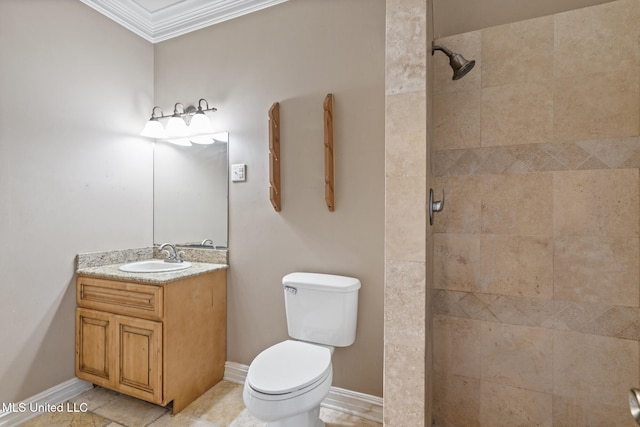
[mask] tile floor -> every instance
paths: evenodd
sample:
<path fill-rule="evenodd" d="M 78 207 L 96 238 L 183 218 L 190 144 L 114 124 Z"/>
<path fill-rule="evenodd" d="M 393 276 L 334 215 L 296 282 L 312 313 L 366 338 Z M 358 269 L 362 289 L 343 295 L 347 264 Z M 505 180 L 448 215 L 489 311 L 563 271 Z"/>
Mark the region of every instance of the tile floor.
<path fill-rule="evenodd" d="M 225 426 L 242 427 L 256 427 L 264 424 L 249 414 L 244 406 L 242 398 L 242 385 L 226 381 L 222 381 L 208 391 L 177 415 L 172 415 L 168 409 L 98 387 L 92 389 L 71 400 L 68 406 L 87 408 L 86 412 L 57 412 L 45 413 L 20 425 L 26 427 L 184 427 L 221 427 Z M 374 427 L 383 425 L 341 412 L 321 407 L 321 417 L 325 422 L 327 427 Z"/>

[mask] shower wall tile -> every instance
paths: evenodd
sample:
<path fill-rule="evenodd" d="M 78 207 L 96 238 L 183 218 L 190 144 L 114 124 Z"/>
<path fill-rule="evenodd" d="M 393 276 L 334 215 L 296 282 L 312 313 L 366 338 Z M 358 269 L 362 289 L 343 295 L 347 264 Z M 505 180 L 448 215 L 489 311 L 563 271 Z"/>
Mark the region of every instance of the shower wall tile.
<path fill-rule="evenodd" d="M 617 72 L 582 75 L 571 77 L 556 78 L 554 83 L 553 116 L 553 132 L 555 141 L 572 141 L 599 138 L 636 136 L 640 134 L 640 75 L 636 66 L 636 72 L 630 74 Z"/>
<path fill-rule="evenodd" d="M 433 116 L 434 138 L 433 150 L 480 147 L 481 90 L 472 91 L 463 91 L 441 94 L 433 96 Z"/>
<path fill-rule="evenodd" d="M 570 170 L 575 170 L 579 168 L 589 159 L 590 155 L 588 152 L 576 144 L 565 144 L 551 143 L 549 144 L 544 144 L 544 150 L 549 153 L 552 157 L 541 169 L 547 171 Z"/>
<path fill-rule="evenodd" d="M 389 325 L 385 334 L 387 343 L 403 345 L 413 345 L 417 342 L 424 341 L 426 320 L 425 315 L 426 292 L 427 288 L 425 278 L 426 274 L 424 262 L 411 262 L 386 260 L 385 281 L 388 290 L 385 295 L 384 309 L 385 317 L 385 324 Z"/>
<path fill-rule="evenodd" d="M 433 56 L 434 69 L 433 82 L 433 90 L 434 95 L 454 92 L 467 92 L 481 89 L 481 73 L 477 71 L 482 69 L 481 46 L 481 31 L 475 31 L 459 35 L 450 36 L 443 39 L 435 40 L 436 45 L 443 45 L 452 51 L 461 54 L 468 60 L 475 60 L 476 63 L 473 70 L 462 79 L 454 81 L 452 79 L 453 73 L 446 55 L 442 52 L 435 52 Z"/>
<path fill-rule="evenodd" d="M 426 129 L 425 125 L 426 117 L 426 92 L 411 92 L 387 96 L 386 100 L 385 127 L 385 162 L 386 176 L 426 176 L 427 149 L 426 144 Z"/>
<path fill-rule="evenodd" d="M 639 358 L 638 343 L 633 341 L 577 333 L 573 332 L 554 331 L 554 394 L 565 397 L 582 399 L 591 402 L 596 402 L 620 407 L 626 405 L 628 389 L 637 385 L 639 374 Z"/>
<path fill-rule="evenodd" d="M 534 81 L 547 81 L 553 79 L 554 55 L 554 22 L 551 16 L 516 23 L 489 28 L 482 31 L 482 66 L 481 75 L 483 88 L 505 85 L 509 85 Z"/>
<path fill-rule="evenodd" d="M 554 236 L 615 236 L 619 237 L 634 236 L 639 236 L 640 226 L 640 196 L 638 191 L 640 184 L 638 169 L 617 169 L 613 170 L 601 170 L 558 172 L 553 172 L 553 210 Z"/>
<path fill-rule="evenodd" d="M 481 218 L 481 232 L 489 234 L 508 234 L 546 236 L 550 236 L 553 228 L 552 191 L 552 173 L 536 173 L 524 175 L 488 175 L 482 179 L 487 181 L 482 193 Z"/>
<path fill-rule="evenodd" d="M 427 23 L 431 18 L 431 0 L 388 0 L 386 4 L 385 131 L 385 279 L 384 368 L 385 372 L 384 393 L 386 403 L 383 415 L 385 426 L 431 425 L 431 406 L 427 399 L 431 385 L 428 368 L 431 364 L 431 348 L 425 337 L 431 335 L 430 309 L 427 305 L 426 259 L 430 236 L 426 224 L 426 187 L 429 180 L 428 133 L 431 123 L 431 114 L 426 113 L 431 104 L 427 94 L 428 86 L 427 71 L 432 60 L 426 41 L 429 36 L 430 29 Z"/>
<path fill-rule="evenodd" d="M 547 298 L 553 298 L 553 246 L 551 237 L 488 234 L 481 236 L 480 255 L 480 264 L 477 289 L 485 293 L 507 295 Z"/>
<path fill-rule="evenodd" d="M 489 382 L 541 392 L 549 393 L 553 392 L 553 331 L 543 328 L 520 326 L 488 322 L 482 322 L 481 335 L 481 380 Z"/>
<path fill-rule="evenodd" d="M 480 379 L 481 369 L 480 345 L 481 331 L 481 322 L 477 320 L 465 319 L 439 315 L 434 317 L 434 328 L 433 339 L 434 343 L 433 366 L 434 372 L 440 372 L 472 378 Z"/>
<path fill-rule="evenodd" d="M 552 426 L 552 395 L 529 390 L 501 385 L 482 380 L 481 385 L 480 426 L 533 426 L 548 427 Z"/>
<path fill-rule="evenodd" d="M 592 139 L 563 143 L 531 144 L 463 149 L 439 150 L 433 152 L 433 175 L 438 176 L 473 176 L 491 174 L 520 174 L 545 171 L 592 170 L 626 168 L 640 168 L 640 137 L 625 137 L 615 138 Z"/>
<path fill-rule="evenodd" d="M 409 425 L 416 426 L 424 425 L 425 415 L 424 411 L 425 387 L 425 354 L 423 346 L 405 346 L 385 343 L 385 404 L 383 416 L 384 420 L 384 425 L 399 426 Z"/>
<path fill-rule="evenodd" d="M 637 339 L 639 326 L 636 322 L 638 321 L 638 314 L 639 310 L 635 307 L 612 306 L 595 319 L 585 324 L 580 330 L 581 332 L 591 334 L 605 336 L 609 336 L 627 339 Z M 602 308 L 601 304 L 598 308 Z"/>
<path fill-rule="evenodd" d="M 386 24 L 386 58 L 385 89 L 387 95 L 411 92 L 423 92 L 426 88 L 426 60 L 427 52 L 431 50 L 426 45 L 427 36 L 426 32 L 427 6 L 426 1 L 412 0 L 397 0 L 387 3 Z"/>
<path fill-rule="evenodd" d="M 597 237 L 571 237 L 557 238 L 555 242 L 555 251 L 553 269 L 554 298 L 558 300 L 611 304 L 638 307 L 640 299 L 640 287 L 638 283 L 640 275 L 640 245 L 638 237 Z"/>
<path fill-rule="evenodd" d="M 485 164 L 485 159 L 482 151 L 478 150 L 459 150 L 460 155 L 456 161 L 456 165 L 461 169 L 459 170 L 465 171 L 460 175 L 467 175 L 472 173 L 477 170 Z"/>
<path fill-rule="evenodd" d="M 640 138 L 634 137 L 627 138 L 591 140 L 581 141 L 576 144 L 607 166 L 603 168 L 640 168 Z"/>
<path fill-rule="evenodd" d="M 553 141 L 554 103 L 553 85 L 551 79 L 546 81 L 530 82 L 483 88 L 481 104 L 481 142 L 482 146 L 510 145 L 536 143 L 544 143 Z"/>
<path fill-rule="evenodd" d="M 553 416 L 554 426 L 621 426 L 633 427 L 637 425 L 631 417 L 627 406 L 619 405 L 611 405 L 603 404 L 598 401 L 588 401 L 581 399 L 554 395 L 553 402 Z"/>
<path fill-rule="evenodd" d="M 434 372 L 433 420 L 434 426 L 441 427 L 480 427 L 480 408 L 481 392 L 480 387 L 481 383 L 479 379 L 442 373 Z"/>
<path fill-rule="evenodd" d="M 480 253 L 480 235 L 474 234 L 448 234 L 434 234 L 434 283 L 438 288 L 471 292 L 478 291 L 477 287 L 480 271 L 481 256 Z"/>
<path fill-rule="evenodd" d="M 640 51 L 639 47 L 640 27 L 640 0 L 621 0 L 616 2 L 606 3 L 598 7 L 581 9 L 555 15 L 555 30 L 554 34 L 555 50 L 555 72 L 557 77 L 569 77 L 597 73 L 615 73 L 619 76 L 630 75 L 637 75 L 637 70 L 640 65 Z"/>
<path fill-rule="evenodd" d="M 552 330 L 572 331 L 595 335 L 619 338 L 636 341 L 640 340 L 640 309 L 636 306 L 622 306 L 600 303 L 566 301 L 471 292 L 446 290 L 440 289 L 434 293 L 434 313 L 438 315 L 466 319 L 480 320 L 513 325 L 542 327 Z"/>
<path fill-rule="evenodd" d="M 434 280 L 438 288 L 488 294 L 523 296 L 539 298 L 553 298 L 553 246 L 550 237 L 503 235 L 492 235 L 439 233 L 434 235 Z"/>
<path fill-rule="evenodd" d="M 420 262 L 425 262 L 425 246 L 426 224 L 425 217 L 426 195 L 426 184 L 425 177 L 386 177 L 386 196 L 385 235 L 386 259 Z"/>
<path fill-rule="evenodd" d="M 433 226 L 435 233 L 441 233 L 445 232 L 454 233 L 480 233 L 480 227 L 482 196 L 481 190 L 482 186 L 482 180 L 475 177 L 451 177 L 446 179 L 436 179 L 434 183 L 435 195 L 439 198 L 441 195 L 440 190 L 444 191 L 445 195 L 446 210 L 439 215 Z"/>

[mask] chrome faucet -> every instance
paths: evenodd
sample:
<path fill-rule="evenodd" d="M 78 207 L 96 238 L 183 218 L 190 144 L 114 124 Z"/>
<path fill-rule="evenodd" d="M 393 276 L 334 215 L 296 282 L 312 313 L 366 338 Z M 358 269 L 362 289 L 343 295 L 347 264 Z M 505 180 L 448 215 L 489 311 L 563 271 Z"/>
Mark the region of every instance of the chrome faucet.
<path fill-rule="evenodd" d="M 183 263 L 182 255 L 184 255 L 184 251 L 177 251 L 175 244 L 164 243 L 159 247 L 159 251 L 160 251 L 166 254 L 165 260 L 163 261 L 170 263 Z M 165 246 L 172 250 L 164 250 Z"/>
<path fill-rule="evenodd" d="M 206 239 L 201 242 L 201 246 L 207 246 L 208 242 L 210 245 L 210 246 L 214 246 L 215 247 L 213 243 L 212 239 Z"/>

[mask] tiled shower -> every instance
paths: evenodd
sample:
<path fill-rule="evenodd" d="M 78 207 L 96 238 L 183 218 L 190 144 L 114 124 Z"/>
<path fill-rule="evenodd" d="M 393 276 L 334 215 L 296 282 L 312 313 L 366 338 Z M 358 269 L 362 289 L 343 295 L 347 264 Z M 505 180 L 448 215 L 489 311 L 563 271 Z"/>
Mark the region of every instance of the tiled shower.
<path fill-rule="evenodd" d="M 626 399 L 630 387 L 639 385 L 640 295 L 640 136 L 640 0 L 622 0 L 610 3 L 449 37 L 438 41 L 477 60 L 479 68 L 457 83 L 447 79 L 446 63 L 435 62 L 433 110 L 434 138 L 432 148 L 435 188 L 445 188 L 447 205 L 434 228 L 433 421 L 438 426 L 633 426 Z"/>
<path fill-rule="evenodd" d="M 412 302 L 402 320 L 389 313 L 384 324 L 386 337 L 403 324 L 417 335 L 421 325 L 407 323 L 413 308 L 417 316 L 427 314 L 422 327 L 426 337 L 420 354 L 424 359 L 425 426 L 431 419 L 436 426 L 634 426 L 627 404 L 628 390 L 640 382 L 640 0 L 623 0 L 439 39 L 438 43 L 477 62 L 475 69 L 461 80 L 453 81 L 446 60 L 434 60 L 432 75 L 428 76 L 428 56 L 414 62 L 418 39 L 405 42 L 407 63 L 422 62 L 427 83 L 424 88 L 410 89 L 411 75 L 405 68 L 403 97 L 426 95 L 424 127 L 418 135 L 420 117 L 401 129 L 394 109 L 400 96 L 389 83 L 395 56 L 390 11 L 417 11 L 418 1 L 387 1 L 387 212 L 387 234 L 404 227 L 393 214 L 398 197 L 408 191 L 393 186 L 399 139 L 405 138 L 402 155 L 425 159 L 433 168 L 425 177 L 426 187 L 446 193 L 445 208 L 431 229 L 424 230 L 416 220 L 413 231 L 426 239 L 424 279 L 431 294 L 423 308 Z M 405 287 L 412 288 L 419 279 L 392 280 L 390 249 L 387 253 L 387 300 L 407 299 Z M 416 351 L 385 359 L 385 381 L 392 386 Z M 394 410 L 385 414 L 387 425 L 402 425 L 411 412 Z M 421 137 L 430 142 L 425 155 L 417 142 Z M 385 404 L 394 391 L 385 385 Z M 428 35 L 429 18 L 422 21 Z M 411 103 L 404 104 L 410 119 Z M 413 103 L 420 112 L 423 104 Z"/>

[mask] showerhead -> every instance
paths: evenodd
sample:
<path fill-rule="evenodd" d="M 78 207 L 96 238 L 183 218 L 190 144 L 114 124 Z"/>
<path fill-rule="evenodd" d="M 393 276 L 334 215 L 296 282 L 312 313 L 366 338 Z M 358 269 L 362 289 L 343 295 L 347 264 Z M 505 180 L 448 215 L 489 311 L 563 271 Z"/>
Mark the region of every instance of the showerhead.
<path fill-rule="evenodd" d="M 445 53 L 449 58 L 450 65 L 453 70 L 453 75 L 452 79 L 457 80 L 463 77 L 473 68 L 475 64 L 475 60 L 467 61 L 462 55 L 452 52 L 444 46 L 439 46 L 432 43 L 432 56 L 437 49 Z"/>

